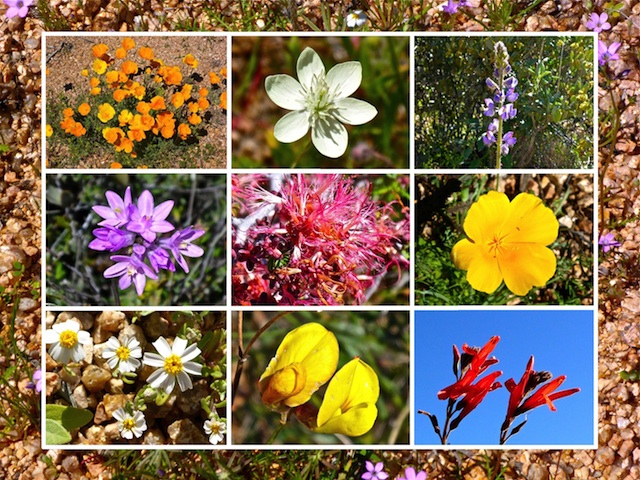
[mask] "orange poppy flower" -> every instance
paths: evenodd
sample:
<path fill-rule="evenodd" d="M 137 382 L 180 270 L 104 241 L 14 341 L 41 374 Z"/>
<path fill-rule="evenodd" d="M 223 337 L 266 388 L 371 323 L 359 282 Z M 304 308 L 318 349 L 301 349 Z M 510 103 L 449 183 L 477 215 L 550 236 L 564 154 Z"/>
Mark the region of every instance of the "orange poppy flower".
<path fill-rule="evenodd" d="M 171 100 L 171 104 L 177 109 L 181 107 L 184 103 L 185 99 L 181 92 L 177 92 L 172 95 Z"/>
<path fill-rule="evenodd" d="M 107 127 L 102 130 L 102 136 L 108 143 L 113 144 L 121 137 L 124 136 L 124 132 L 119 128 L 113 128 Z"/>
<path fill-rule="evenodd" d="M 118 117 L 118 120 L 120 124 L 120 126 L 124 126 L 128 124 L 132 119 L 133 115 L 130 111 L 125 109 L 121 111 Z"/>
<path fill-rule="evenodd" d="M 86 103 L 82 103 L 78 108 L 78 112 L 83 116 L 89 115 L 91 108 L 89 104 L 85 102 Z"/>
<path fill-rule="evenodd" d="M 156 125 L 160 128 L 170 125 L 173 129 L 175 126 L 175 121 L 173 113 L 165 111 L 166 112 L 161 112 L 157 114 L 155 119 Z"/>
<path fill-rule="evenodd" d="M 202 121 L 201 117 L 194 113 L 188 117 L 189 124 L 190 123 L 193 125 L 197 125 L 201 123 Z"/>
<path fill-rule="evenodd" d="M 113 169 L 119 169 L 123 168 L 122 164 L 121 164 L 118 162 L 113 162 L 110 164 L 110 168 Z"/>
<path fill-rule="evenodd" d="M 152 60 L 154 55 L 152 49 L 148 47 L 141 47 L 138 51 L 139 56 L 147 60 Z"/>
<path fill-rule="evenodd" d="M 222 67 L 220 71 L 220 75 L 222 75 L 225 79 L 227 76 L 227 69 L 226 67 Z"/>
<path fill-rule="evenodd" d="M 104 44 L 99 44 L 95 45 L 91 48 L 93 56 L 98 59 L 102 58 L 107 52 L 108 50 L 108 46 Z"/>
<path fill-rule="evenodd" d="M 135 46 L 135 42 L 132 38 L 128 37 L 127 37 L 122 40 L 122 48 L 123 48 L 128 51 L 133 49 Z"/>
<path fill-rule="evenodd" d="M 127 133 L 127 137 L 132 141 L 140 142 L 143 141 L 146 137 L 146 135 L 144 131 L 140 129 L 130 129 Z"/>
<path fill-rule="evenodd" d="M 115 147 L 117 152 L 120 152 L 124 151 L 127 153 L 131 153 L 133 149 L 133 142 L 129 139 L 125 137 L 124 137 L 114 144 Z"/>
<path fill-rule="evenodd" d="M 89 74 L 88 69 L 84 69 L 81 71 L 81 75 L 85 77 L 88 77 Z"/>
<path fill-rule="evenodd" d="M 120 102 L 127 98 L 129 94 L 126 90 L 118 89 L 113 92 L 113 97 L 116 102 Z"/>
<path fill-rule="evenodd" d="M 199 63 L 192 54 L 189 53 L 184 57 L 182 61 L 189 66 L 196 69 Z"/>
<path fill-rule="evenodd" d="M 209 79 L 211 84 L 214 85 L 220 84 L 221 80 L 219 76 L 214 72 L 209 72 Z"/>
<path fill-rule="evenodd" d="M 137 111 L 142 114 L 148 114 L 151 108 L 150 104 L 146 102 L 139 102 L 136 108 Z"/>
<path fill-rule="evenodd" d="M 118 82 L 119 80 L 119 72 L 115 70 L 108 70 L 110 71 L 106 72 L 105 78 L 106 82 L 110 84 L 114 84 Z"/>
<path fill-rule="evenodd" d="M 219 104 L 222 109 L 226 111 L 227 109 L 227 98 L 226 91 L 224 92 L 222 92 L 220 96 L 220 102 Z"/>
<path fill-rule="evenodd" d="M 177 129 L 178 133 L 178 134 L 182 140 L 186 140 L 187 137 L 191 134 L 191 130 L 189 126 L 186 124 L 180 124 Z"/>
<path fill-rule="evenodd" d="M 173 137 L 175 132 L 174 127 L 172 126 L 166 126 L 162 128 L 160 132 L 163 138 L 168 139 Z"/>
<path fill-rule="evenodd" d="M 127 55 L 127 50 L 121 47 L 115 50 L 115 57 L 119 59 L 124 59 Z"/>
<path fill-rule="evenodd" d="M 155 124 L 155 118 L 148 114 L 142 114 L 140 118 L 140 122 L 141 126 L 144 131 L 148 131 L 152 129 Z"/>
<path fill-rule="evenodd" d="M 138 68 L 137 64 L 134 62 L 130 60 L 125 60 L 127 61 L 124 61 L 121 68 L 122 72 L 128 75 L 134 74 L 137 72 Z"/>
<path fill-rule="evenodd" d="M 93 71 L 99 75 L 101 75 L 105 73 L 107 68 L 107 64 L 104 60 L 100 59 L 95 59 L 92 65 L 92 67 Z"/>
<path fill-rule="evenodd" d="M 163 97 L 158 95 L 159 96 L 156 96 L 151 99 L 150 106 L 151 110 L 165 110 L 166 106 L 165 101 Z"/>
<path fill-rule="evenodd" d="M 199 106 L 200 110 L 205 110 L 210 107 L 210 102 L 205 98 L 204 97 L 200 97 L 197 102 L 198 106 Z"/>
<path fill-rule="evenodd" d="M 199 109 L 198 104 L 195 102 L 190 102 L 188 105 L 188 109 L 190 113 L 197 113 Z"/>
<path fill-rule="evenodd" d="M 96 96 L 94 95 L 99 95 L 101 92 L 101 88 L 99 87 L 95 87 L 90 90 L 90 94 Z"/>
<path fill-rule="evenodd" d="M 186 84 L 182 87 L 181 92 L 182 94 L 185 99 L 186 100 L 190 98 L 192 93 L 192 88 L 194 87 L 190 84 Z"/>
<path fill-rule="evenodd" d="M 72 117 L 74 114 L 74 110 L 71 108 L 67 108 L 62 111 L 64 118 L 68 117 Z"/>
<path fill-rule="evenodd" d="M 169 67 L 165 76 L 163 76 L 164 80 L 167 85 L 179 85 L 182 81 L 182 74 L 180 71 L 179 67 Z"/>
<path fill-rule="evenodd" d="M 69 133 L 77 137 L 80 137 L 86 134 L 86 129 L 81 123 L 77 122 L 75 124 Z"/>
<path fill-rule="evenodd" d="M 96 77 L 92 77 L 89 82 L 91 87 L 98 87 L 100 83 L 100 80 Z"/>
<path fill-rule="evenodd" d="M 74 127 L 76 122 L 70 117 L 65 117 L 65 119 L 60 122 L 60 126 L 66 133 L 70 133 L 70 132 L 73 128 Z"/>
<path fill-rule="evenodd" d="M 202 97 L 206 97 L 208 95 L 209 91 L 208 89 L 203 87 L 199 91 L 199 96 Z"/>
<path fill-rule="evenodd" d="M 115 115 L 115 110 L 110 104 L 104 103 L 99 106 L 97 115 L 101 122 L 105 123 L 112 119 Z"/>

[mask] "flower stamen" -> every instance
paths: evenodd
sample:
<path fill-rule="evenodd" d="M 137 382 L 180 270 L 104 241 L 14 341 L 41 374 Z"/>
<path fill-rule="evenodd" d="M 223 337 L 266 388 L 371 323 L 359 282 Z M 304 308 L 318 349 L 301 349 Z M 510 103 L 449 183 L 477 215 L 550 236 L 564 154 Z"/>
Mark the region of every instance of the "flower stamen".
<path fill-rule="evenodd" d="M 171 375 L 176 375 L 182 371 L 183 369 L 181 358 L 178 355 L 172 354 L 165 358 L 164 368 L 165 372 Z"/>
<path fill-rule="evenodd" d="M 59 343 L 65 348 L 71 349 L 76 345 L 78 341 L 78 337 L 77 333 L 71 330 L 67 330 L 60 333 L 60 338 Z"/>

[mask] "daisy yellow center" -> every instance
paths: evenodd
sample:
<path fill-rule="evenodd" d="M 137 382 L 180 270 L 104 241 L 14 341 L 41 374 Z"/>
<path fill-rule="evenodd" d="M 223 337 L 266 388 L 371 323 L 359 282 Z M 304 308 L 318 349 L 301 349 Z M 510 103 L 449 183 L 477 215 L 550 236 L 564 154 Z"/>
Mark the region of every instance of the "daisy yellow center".
<path fill-rule="evenodd" d="M 132 430 L 135 426 L 135 422 L 133 418 L 127 418 L 123 420 L 122 425 L 124 430 Z"/>
<path fill-rule="evenodd" d="M 78 342 L 78 338 L 77 333 L 71 330 L 64 330 L 60 335 L 59 339 L 59 343 L 65 348 L 69 349 L 74 347 Z"/>
<path fill-rule="evenodd" d="M 178 355 L 173 354 L 165 358 L 164 368 L 165 372 L 171 375 L 176 375 L 182 371 L 183 367 L 181 359 Z"/>
<path fill-rule="evenodd" d="M 130 349 L 125 346 L 121 346 L 116 349 L 115 354 L 120 360 L 127 360 L 130 356 Z"/>

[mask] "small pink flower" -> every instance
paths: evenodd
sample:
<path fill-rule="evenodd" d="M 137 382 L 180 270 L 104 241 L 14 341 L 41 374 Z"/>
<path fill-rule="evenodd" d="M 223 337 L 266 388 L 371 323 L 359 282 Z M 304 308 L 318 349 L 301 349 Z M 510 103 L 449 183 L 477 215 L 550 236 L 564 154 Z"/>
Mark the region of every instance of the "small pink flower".
<path fill-rule="evenodd" d="M 23 18 L 28 14 L 29 8 L 34 2 L 34 0 L 4 0 L 4 3 L 9 7 L 6 12 L 6 18 L 12 18 L 16 16 Z"/>
<path fill-rule="evenodd" d="M 608 21 L 608 16 L 606 12 L 599 15 L 596 13 L 592 13 L 589 19 L 586 24 L 586 27 L 592 30 L 598 34 L 604 30 L 608 30 L 611 28 L 611 24 Z"/>
<path fill-rule="evenodd" d="M 420 471 L 416 473 L 415 469 L 412 467 L 407 467 L 404 473 L 404 477 L 400 477 L 396 480 L 426 480 L 427 475 L 425 471 Z"/>

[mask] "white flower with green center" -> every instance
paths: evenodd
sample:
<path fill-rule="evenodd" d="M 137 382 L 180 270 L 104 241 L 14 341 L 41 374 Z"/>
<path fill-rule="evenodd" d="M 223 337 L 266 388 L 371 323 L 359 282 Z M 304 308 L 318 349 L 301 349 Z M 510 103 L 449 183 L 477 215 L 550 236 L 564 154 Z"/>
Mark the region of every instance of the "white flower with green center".
<path fill-rule="evenodd" d="M 140 410 L 135 410 L 132 415 L 123 408 L 119 408 L 113 412 L 113 416 L 118 422 L 117 424 L 121 437 L 131 440 L 134 436 L 137 438 L 141 437 L 143 433 L 147 428 L 146 422 L 143 414 Z"/>
<path fill-rule="evenodd" d="M 195 343 L 187 347 L 187 340 L 179 337 L 175 338 L 172 347 L 164 337 L 160 337 L 151 344 L 155 347 L 159 354 L 151 353 L 144 353 L 143 364 L 159 368 L 148 377 L 148 382 L 151 387 L 164 390 L 167 394 L 171 393 L 177 381 L 182 392 L 193 388 L 192 382 L 189 375 L 201 375 L 202 365 L 196 362 L 191 361 L 199 355 L 201 351 Z"/>
<path fill-rule="evenodd" d="M 365 101 L 348 97 L 359 88 L 362 78 L 362 67 L 359 61 L 350 61 L 338 64 L 325 73 L 325 67 L 317 53 L 308 46 L 298 58 L 297 65 L 298 80 L 286 74 L 269 75 L 265 81 L 266 92 L 272 101 L 281 108 L 294 111 L 288 113 L 277 122 L 274 129 L 274 136 L 279 142 L 290 143 L 299 140 L 311 129 L 312 142 L 320 153 L 331 158 L 337 158 L 345 153 L 348 143 L 348 133 L 343 124 L 360 125 L 371 121 L 377 114 L 377 109 Z"/>
<path fill-rule="evenodd" d="M 133 372 L 139 368 L 142 363 L 137 359 L 142 357 L 142 350 L 137 339 L 131 336 L 125 337 L 122 344 L 114 335 L 107 342 L 105 347 L 102 353 L 102 357 L 106 360 L 108 365 L 112 370 L 124 373 Z"/>
<path fill-rule="evenodd" d="M 204 430 L 207 435 L 209 435 L 209 440 L 211 444 L 216 445 L 223 442 L 226 431 L 226 423 L 225 419 L 220 418 L 217 412 L 212 412 L 209 419 L 204 422 Z"/>
<path fill-rule="evenodd" d="M 91 340 L 89 333 L 81 330 L 79 324 L 71 319 L 64 322 L 55 324 L 51 328 L 46 330 L 44 336 L 44 340 L 46 344 L 52 344 L 49 349 L 49 353 L 53 359 L 60 363 L 67 364 L 70 360 L 74 362 L 80 362 L 85 356 L 83 345 L 90 344 Z"/>

